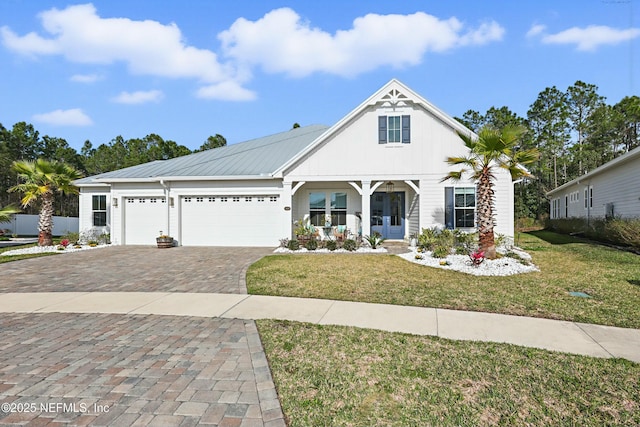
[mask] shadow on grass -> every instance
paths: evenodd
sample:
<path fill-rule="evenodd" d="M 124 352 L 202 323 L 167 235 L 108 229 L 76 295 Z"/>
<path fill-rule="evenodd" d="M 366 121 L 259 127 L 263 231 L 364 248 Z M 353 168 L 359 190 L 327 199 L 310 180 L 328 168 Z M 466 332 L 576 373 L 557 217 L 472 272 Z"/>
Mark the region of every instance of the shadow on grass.
<path fill-rule="evenodd" d="M 583 239 L 578 238 L 568 235 L 560 234 L 552 231 L 544 230 L 538 230 L 536 231 L 531 231 L 525 233 L 536 237 L 548 243 L 553 245 L 557 245 L 579 243 L 588 243 Z"/>
<path fill-rule="evenodd" d="M 640 287 L 640 280 L 628 280 L 628 284 L 629 283 L 632 285 Z"/>

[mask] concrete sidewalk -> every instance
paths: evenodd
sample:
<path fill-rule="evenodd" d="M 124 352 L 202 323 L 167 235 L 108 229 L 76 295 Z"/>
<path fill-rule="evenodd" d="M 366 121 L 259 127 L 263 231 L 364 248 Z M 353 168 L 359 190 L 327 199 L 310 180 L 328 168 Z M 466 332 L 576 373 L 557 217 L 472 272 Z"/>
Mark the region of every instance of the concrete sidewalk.
<path fill-rule="evenodd" d="M 640 330 L 545 319 L 486 313 L 329 300 L 215 293 L 135 292 L 40 292 L 36 293 L 0 293 L 0 313 L 85 313 L 142 314 L 233 318 L 250 320 L 263 319 L 277 319 L 298 321 L 326 325 L 341 325 L 423 335 L 429 335 L 452 339 L 500 342 L 595 357 L 610 357 L 623 358 L 640 363 Z"/>

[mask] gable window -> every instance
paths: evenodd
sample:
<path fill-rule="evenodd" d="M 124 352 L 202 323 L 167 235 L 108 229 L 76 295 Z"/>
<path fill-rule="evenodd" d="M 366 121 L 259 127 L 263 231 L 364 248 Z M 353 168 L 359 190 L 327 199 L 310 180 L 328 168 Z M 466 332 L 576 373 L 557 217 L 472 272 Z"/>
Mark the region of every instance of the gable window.
<path fill-rule="evenodd" d="M 325 223 L 326 197 L 324 192 L 312 192 L 309 197 L 310 203 L 309 211 L 310 215 L 310 219 L 311 225 L 323 227 Z"/>
<path fill-rule="evenodd" d="M 410 143 L 410 115 L 397 115 L 395 116 L 378 116 L 378 135 L 380 144 L 395 143 Z"/>
<path fill-rule="evenodd" d="M 336 193 L 331 193 L 331 226 L 346 226 L 347 197 L 347 194 L 343 192 Z"/>
<path fill-rule="evenodd" d="M 471 228 L 475 226 L 476 196 L 475 191 L 475 187 L 445 187 L 445 224 L 448 229 L 461 228 Z"/>
<path fill-rule="evenodd" d="M 92 208 L 93 226 L 99 227 L 106 226 L 107 222 L 106 199 L 106 195 L 92 195 Z"/>

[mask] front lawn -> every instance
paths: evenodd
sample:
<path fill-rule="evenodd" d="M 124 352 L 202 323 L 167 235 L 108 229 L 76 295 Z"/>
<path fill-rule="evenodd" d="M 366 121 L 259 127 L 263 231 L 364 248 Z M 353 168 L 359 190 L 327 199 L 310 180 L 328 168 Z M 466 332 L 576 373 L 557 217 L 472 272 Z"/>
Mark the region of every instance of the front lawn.
<path fill-rule="evenodd" d="M 455 341 L 438 338 L 334 326 L 320 326 L 294 322 L 261 320 L 257 322 L 284 412 L 290 426 L 517 426 L 566 426 L 640 425 L 640 365 L 621 359 L 600 359 L 552 352 L 504 344 Z"/>
<path fill-rule="evenodd" d="M 351 255 L 347 254 L 309 255 L 276 255 L 265 257 L 250 267 L 247 273 L 248 292 L 252 294 L 291 296 L 456 309 L 531 316 L 624 327 L 640 328 L 640 256 L 583 241 L 572 237 L 544 231 L 521 234 L 518 244 L 533 256 L 533 262 L 540 268 L 540 272 L 504 277 L 481 277 L 416 265 L 393 255 Z M 593 297 L 589 299 L 570 296 L 571 291 L 585 292 Z"/>
<path fill-rule="evenodd" d="M 57 255 L 57 253 L 36 253 L 34 254 L 25 254 L 4 256 L 0 256 L 0 264 L 3 263 L 20 260 L 40 257 L 52 255 Z M 36 246 L 36 243 L 30 244 L 0 248 L 0 253 L 18 249 L 22 249 L 30 247 Z"/>

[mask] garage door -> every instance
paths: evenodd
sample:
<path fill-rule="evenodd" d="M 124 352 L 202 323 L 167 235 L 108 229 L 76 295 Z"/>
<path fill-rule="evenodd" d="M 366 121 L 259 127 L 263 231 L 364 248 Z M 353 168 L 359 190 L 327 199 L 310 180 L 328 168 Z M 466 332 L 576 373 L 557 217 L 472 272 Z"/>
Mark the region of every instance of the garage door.
<path fill-rule="evenodd" d="M 130 245 L 156 245 L 155 239 L 159 236 L 160 230 L 167 234 L 166 225 L 167 207 L 165 198 L 161 197 L 126 197 L 124 205 L 124 228 L 125 232 L 124 243 Z"/>
<path fill-rule="evenodd" d="M 181 229 L 182 245 L 189 246 L 276 246 L 281 238 L 279 200 L 278 196 L 212 196 L 187 196 L 181 198 Z"/>

